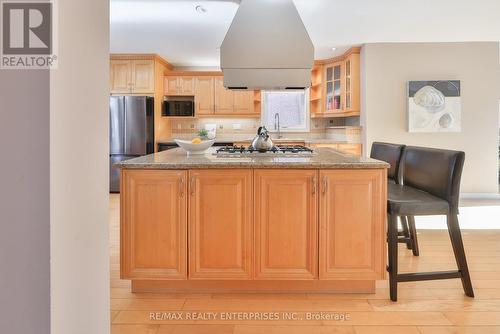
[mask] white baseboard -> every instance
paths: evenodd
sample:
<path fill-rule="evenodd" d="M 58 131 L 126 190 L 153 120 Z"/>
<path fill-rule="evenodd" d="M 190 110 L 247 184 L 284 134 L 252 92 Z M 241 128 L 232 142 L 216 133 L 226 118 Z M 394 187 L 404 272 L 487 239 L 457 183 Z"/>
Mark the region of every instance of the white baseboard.
<path fill-rule="evenodd" d="M 461 193 L 460 195 L 460 199 L 475 200 L 485 199 L 486 200 L 492 200 L 499 199 L 500 201 L 500 194 L 498 193 Z"/>

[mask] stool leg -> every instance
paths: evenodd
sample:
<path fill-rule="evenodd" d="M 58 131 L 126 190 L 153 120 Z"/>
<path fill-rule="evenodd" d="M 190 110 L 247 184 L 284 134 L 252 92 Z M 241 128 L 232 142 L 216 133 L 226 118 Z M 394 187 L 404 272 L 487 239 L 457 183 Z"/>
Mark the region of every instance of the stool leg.
<path fill-rule="evenodd" d="M 474 294 L 469 272 L 464 249 L 457 214 L 448 214 L 447 217 L 447 221 L 448 229 L 456 261 L 458 268 L 461 273 L 461 278 L 464 291 L 466 295 L 470 297 L 474 297 Z"/>
<path fill-rule="evenodd" d="M 397 216 L 393 215 L 389 215 L 388 224 L 388 249 L 389 257 L 388 255 L 389 263 L 389 273 L 390 295 L 390 299 L 393 301 L 397 301 L 397 282 L 398 260 L 398 233 Z"/>
<path fill-rule="evenodd" d="M 400 222 L 402 227 L 403 235 L 406 238 L 410 238 L 410 233 L 406 216 L 400 216 Z M 412 249 L 411 246 L 411 242 L 408 242 L 406 243 L 407 249 Z"/>
<path fill-rule="evenodd" d="M 408 225 L 410 234 L 411 244 L 411 248 L 414 256 L 419 256 L 419 251 L 417 235 L 415 224 L 415 220 L 414 216 L 409 216 L 407 217 L 408 221 Z"/>

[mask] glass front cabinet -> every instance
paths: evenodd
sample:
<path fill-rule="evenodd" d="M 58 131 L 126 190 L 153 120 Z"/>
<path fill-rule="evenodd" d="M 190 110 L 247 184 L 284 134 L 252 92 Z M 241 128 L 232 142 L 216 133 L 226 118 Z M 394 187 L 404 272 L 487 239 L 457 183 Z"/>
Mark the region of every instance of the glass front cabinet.
<path fill-rule="evenodd" d="M 325 113 L 349 113 L 349 116 L 356 115 L 360 110 L 360 68 L 359 53 L 353 53 L 338 61 L 324 65 L 325 95 Z"/>
<path fill-rule="evenodd" d="M 326 66 L 326 104 L 325 108 L 326 112 L 335 112 L 342 111 L 343 109 L 342 84 L 343 65 L 340 61 L 339 63 L 333 63 L 332 65 Z"/>
<path fill-rule="evenodd" d="M 360 58 L 359 54 L 351 54 L 346 58 L 345 63 L 345 106 L 344 111 L 349 112 L 359 112 L 360 108 L 360 75 L 359 71 L 360 63 Z"/>

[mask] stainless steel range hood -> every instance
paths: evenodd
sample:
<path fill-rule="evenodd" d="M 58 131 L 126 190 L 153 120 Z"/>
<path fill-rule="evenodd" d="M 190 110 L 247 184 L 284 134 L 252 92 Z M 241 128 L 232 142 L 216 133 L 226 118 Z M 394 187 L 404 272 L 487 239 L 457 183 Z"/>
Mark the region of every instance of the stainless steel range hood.
<path fill-rule="evenodd" d="M 311 71 L 314 60 L 314 48 L 311 40 L 292 0 L 242 0 L 239 8 L 221 46 L 221 66 L 224 76 L 224 87 L 231 89 L 297 89 L 309 87 L 311 82 Z"/>

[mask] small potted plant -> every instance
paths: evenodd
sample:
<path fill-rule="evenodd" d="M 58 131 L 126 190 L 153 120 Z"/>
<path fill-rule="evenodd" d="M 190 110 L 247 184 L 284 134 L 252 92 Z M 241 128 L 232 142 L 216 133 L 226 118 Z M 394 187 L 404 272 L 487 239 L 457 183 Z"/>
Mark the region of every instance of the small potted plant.
<path fill-rule="evenodd" d="M 198 132 L 198 134 L 199 138 L 203 140 L 207 140 L 208 138 L 208 131 L 205 129 L 200 129 Z"/>

